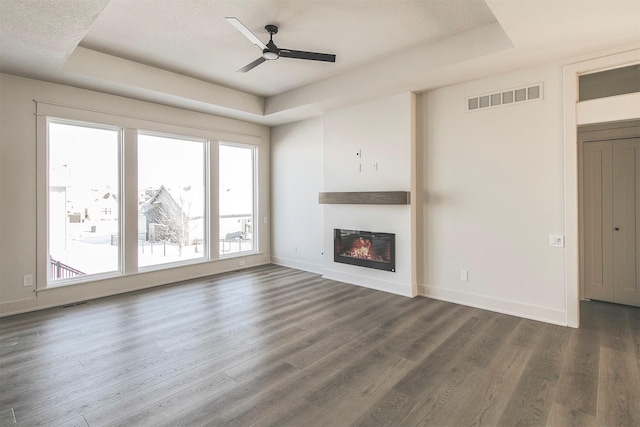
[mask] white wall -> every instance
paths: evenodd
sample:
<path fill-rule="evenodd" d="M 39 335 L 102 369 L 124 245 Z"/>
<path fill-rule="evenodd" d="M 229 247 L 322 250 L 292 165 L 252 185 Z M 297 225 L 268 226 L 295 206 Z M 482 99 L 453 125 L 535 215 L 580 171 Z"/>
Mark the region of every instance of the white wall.
<path fill-rule="evenodd" d="M 427 296 L 561 324 L 565 324 L 564 249 L 548 247 L 548 234 L 564 234 L 562 82 L 562 66 L 558 64 L 519 71 L 432 91 L 419 97 L 421 114 L 418 119 L 418 141 L 421 146 L 424 199 L 423 232 L 424 258 L 419 264 L 419 290 Z M 544 100 L 470 112 L 465 111 L 466 97 L 537 83 L 544 83 Z M 460 269 L 468 270 L 469 280 L 465 282 L 460 280 Z"/>
<path fill-rule="evenodd" d="M 264 145 L 260 157 L 258 218 L 270 217 L 269 129 L 263 126 L 134 100 L 0 73 L 0 315 L 36 309 L 198 277 L 238 268 L 238 260 L 231 259 L 208 262 L 174 269 L 137 274 L 132 276 L 46 290 L 38 293 L 34 292 L 35 287 L 23 287 L 23 275 L 37 273 L 37 258 L 37 200 L 44 200 L 36 191 L 36 121 L 34 99 L 132 117 L 218 132 L 231 140 L 248 136 L 259 138 Z M 259 235 L 260 253 L 244 257 L 246 267 L 267 263 L 270 259 L 270 235 L 268 227 L 262 227 Z M 43 287 L 43 277 L 35 277 L 39 289 Z"/>
<path fill-rule="evenodd" d="M 271 145 L 272 163 L 271 167 L 272 199 L 272 263 L 322 274 L 323 270 L 324 235 L 323 230 L 323 208 L 318 202 L 318 193 L 322 191 L 323 181 L 323 118 L 317 118 L 275 127 L 271 131 Z"/>
<path fill-rule="evenodd" d="M 351 191 L 411 191 L 411 159 L 412 129 L 415 106 L 413 93 L 406 93 L 366 103 L 334 110 L 326 113 L 324 117 L 324 191 L 330 192 Z M 408 296 L 415 295 L 412 285 L 411 266 L 411 210 L 409 205 L 397 206 L 373 205 L 324 205 L 324 276 L 333 279 Z M 396 272 L 388 272 L 333 262 L 333 232 L 334 228 L 396 233 Z M 361 158 L 355 156 L 359 150 Z"/>
<path fill-rule="evenodd" d="M 411 206 L 349 205 L 319 205 L 318 191 L 411 191 L 411 144 L 414 133 L 415 95 L 408 93 L 361 104 L 355 105 L 327 112 L 322 119 L 314 119 L 273 128 L 271 133 L 272 155 L 273 213 L 272 236 L 272 262 L 319 273 L 331 279 L 414 297 L 411 272 Z M 333 262 L 333 228 L 337 228 L 396 233 L 396 272 L 387 272 Z M 361 158 L 355 155 L 360 150 Z M 377 162 L 377 170 L 372 166 Z"/>

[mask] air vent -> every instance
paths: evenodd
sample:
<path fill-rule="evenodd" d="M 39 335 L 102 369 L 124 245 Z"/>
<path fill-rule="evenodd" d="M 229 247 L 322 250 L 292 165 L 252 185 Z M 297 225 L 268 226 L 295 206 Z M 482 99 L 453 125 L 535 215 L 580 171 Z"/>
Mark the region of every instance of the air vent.
<path fill-rule="evenodd" d="M 516 104 L 525 102 L 542 100 L 542 93 L 543 83 L 536 84 L 510 89 L 503 90 L 495 93 L 485 94 L 467 98 L 467 111 L 477 111 L 490 108 Z"/>
<path fill-rule="evenodd" d="M 61 306 L 62 310 L 63 309 L 74 307 L 80 305 L 84 305 L 88 303 L 86 301 L 82 301 L 80 302 L 72 303 L 64 305 Z"/>

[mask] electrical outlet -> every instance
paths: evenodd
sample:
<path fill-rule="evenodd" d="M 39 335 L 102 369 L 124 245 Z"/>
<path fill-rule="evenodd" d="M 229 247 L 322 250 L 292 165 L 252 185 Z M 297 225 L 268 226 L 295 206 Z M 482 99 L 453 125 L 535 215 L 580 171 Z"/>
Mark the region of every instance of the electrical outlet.
<path fill-rule="evenodd" d="M 32 274 L 28 274 L 23 276 L 23 285 L 24 287 L 28 287 L 33 286 L 33 276 Z"/>
<path fill-rule="evenodd" d="M 297 245 L 294 245 L 293 250 L 294 253 L 297 253 L 298 252 L 298 248 Z"/>
<path fill-rule="evenodd" d="M 239 260 L 238 265 L 240 266 L 244 266 L 246 263 L 246 261 L 244 260 Z"/>
<path fill-rule="evenodd" d="M 460 280 L 463 281 L 468 281 L 468 270 L 460 270 Z"/>

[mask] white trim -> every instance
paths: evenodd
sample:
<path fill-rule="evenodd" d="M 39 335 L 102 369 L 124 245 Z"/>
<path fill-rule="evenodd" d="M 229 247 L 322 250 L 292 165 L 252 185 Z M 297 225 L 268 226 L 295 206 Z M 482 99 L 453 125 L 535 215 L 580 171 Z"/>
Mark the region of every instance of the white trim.
<path fill-rule="evenodd" d="M 210 277 L 214 277 L 227 272 L 236 271 L 269 264 L 268 260 L 260 260 L 256 258 L 254 263 L 251 259 L 244 267 L 238 267 L 234 264 L 218 264 L 218 269 L 212 274 L 195 273 L 184 275 L 180 278 L 168 277 L 162 280 L 154 280 L 146 281 L 142 284 L 130 287 L 114 286 L 105 286 L 101 288 L 106 292 L 96 292 L 89 295 L 67 296 L 71 293 L 68 286 L 64 286 L 47 289 L 49 297 L 45 299 L 43 296 L 12 301 L 5 303 L 0 303 L 0 318 L 13 315 L 47 309 L 59 307 L 63 305 L 70 304 L 142 290 L 167 285 L 172 286 L 181 283 L 195 281 L 200 279 L 205 280 Z"/>
<path fill-rule="evenodd" d="M 605 122 L 611 122 L 637 119 L 640 111 L 640 92 L 591 100 L 576 103 L 576 117 L 577 125 Z"/>
<path fill-rule="evenodd" d="M 32 297 L 15 300 L 7 302 L 0 302 L 0 317 L 3 317 L 27 312 L 34 311 L 40 309 L 36 306 L 37 302 L 37 298 L 35 292 L 34 292 Z"/>
<path fill-rule="evenodd" d="M 640 56 L 640 49 L 635 49 L 626 52 L 571 64 L 564 66 L 563 73 L 564 95 L 563 99 L 564 123 L 564 155 L 565 245 L 565 296 L 566 324 L 571 327 L 579 327 L 580 321 L 579 300 L 580 302 L 579 248 L 578 195 L 578 168 L 577 155 L 578 151 L 577 132 L 578 121 L 577 117 L 578 87 L 578 76 L 592 72 L 637 63 Z"/>
<path fill-rule="evenodd" d="M 410 283 L 402 283 L 394 282 L 351 274 L 328 269 L 325 269 L 323 276 L 324 278 L 337 281 L 355 285 L 371 289 L 387 292 L 408 297 L 414 297 L 412 287 Z"/>
<path fill-rule="evenodd" d="M 193 136 L 208 139 L 231 141 L 253 145 L 259 145 L 263 139 L 255 135 L 226 131 L 194 124 L 175 122 L 148 117 L 137 116 L 90 108 L 40 100 L 33 100 L 36 104 L 36 116 L 59 117 L 73 117 L 69 120 L 78 121 L 97 122 L 109 125 L 139 129 L 151 128 L 154 132 L 184 135 L 185 129 Z M 166 127 L 174 130 L 165 130 Z"/>
<path fill-rule="evenodd" d="M 277 256 L 271 256 L 271 263 L 277 265 L 281 266 L 295 269 L 314 273 L 322 275 L 324 273 L 324 269 L 323 265 L 310 263 L 303 261 L 296 260 Z"/>
<path fill-rule="evenodd" d="M 260 252 L 259 239 L 259 229 L 263 224 L 258 221 L 258 202 L 259 182 L 258 178 L 259 170 L 258 166 L 259 158 L 259 145 L 227 141 L 217 141 L 217 150 L 218 162 L 215 166 L 215 172 L 217 172 L 218 184 L 217 203 L 218 201 L 217 210 L 218 215 L 216 219 L 219 228 L 220 220 L 220 196 L 219 192 L 220 166 L 220 149 L 223 147 L 230 147 L 250 150 L 251 154 L 252 168 L 252 219 L 252 249 L 244 251 L 228 253 L 229 254 L 220 253 L 219 239 L 222 239 L 222 235 L 218 233 L 216 248 L 218 258 L 223 259 L 232 258 L 239 255 L 250 255 Z"/>
<path fill-rule="evenodd" d="M 36 291 L 53 290 L 70 285 L 84 285 L 87 289 L 94 282 L 123 280 L 141 274 L 193 266 L 195 271 L 198 265 L 221 261 L 218 251 L 218 225 L 211 223 L 212 208 L 218 213 L 218 144 L 240 146 L 251 149 L 254 166 L 254 190 L 256 186 L 257 175 L 261 168 L 258 156 L 259 150 L 268 146 L 261 137 L 190 126 L 167 123 L 160 121 L 104 112 L 86 108 L 36 101 L 36 160 L 38 173 L 36 179 L 37 188 L 36 237 Z M 120 266 L 118 271 L 86 276 L 65 281 L 49 282 L 48 277 L 48 211 L 49 207 L 48 194 L 48 122 L 84 126 L 101 129 L 119 130 L 119 154 L 120 194 L 124 195 L 120 205 Z M 137 146 L 138 134 L 176 138 L 203 142 L 203 165 L 205 172 L 203 179 L 209 182 L 210 193 L 204 195 L 211 205 L 205 212 L 205 233 L 210 236 L 215 235 L 209 242 L 202 258 L 174 263 L 141 267 L 137 261 L 137 217 L 125 214 L 125 205 L 136 206 L 138 202 L 137 167 Z M 246 257 L 262 255 L 255 249 L 236 255 Z M 254 191 L 254 222 L 260 204 Z M 254 225 L 254 236 L 259 235 L 259 228 Z M 215 171 L 210 170 L 213 164 Z M 90 299 L 96 296 L 82 298 Z"/>
<path fill-rule="evenodd" d="M 517 302 L 449 289 L 440 287 L 424 285 L 418 285 L 419 295 L 430 298 L 454 303 L 505 314 L 559 325 L 567 327 L 565 311 L 525 304 Z"/>

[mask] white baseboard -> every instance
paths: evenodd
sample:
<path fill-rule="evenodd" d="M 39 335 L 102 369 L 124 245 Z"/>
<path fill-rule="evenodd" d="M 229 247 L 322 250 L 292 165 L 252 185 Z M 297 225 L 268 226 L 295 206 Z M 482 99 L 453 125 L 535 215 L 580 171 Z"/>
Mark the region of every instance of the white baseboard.
<path fill-rule="evenodd" d="M 150 279 L 132 286 L 129 281 L 120 280 L 116 285 L 112 285 L 106 292 L 101 290 L 106 289 L 95 282 L 70 286 L 62 286 L 46 289 L 38 293 L 37 297 L 7 302 L 0 302 L 0 317 L 8 316 L 57 307 L 64 305 L 106 297 L 171 284 L 194 280 L 231 271 L 242 270 L 257 266 L 269 264 L 269 258 L 260 258 L 248 259 L 248 263 L 242 267 L 235 266 L 236 259 L 232 258 L 226 262 L 218 262 L 216 272 L 210 272 L 196 271 L 189 275 L 184 274 L 178 277 L 168 276 L 176 273 L 169 270 L 159 270 L 143 273 Z M 80 291 L 80 287 L 85 288 Z"/>
<path fill-rule="evenodd" d="M 0 317 L 4 317 L 31 311 L 38 309 L 37 303 L 37 299 L 34 292 L 34 297 L 6 302 L 0 302 Z"/>
<path fill-rule="evenodd" d="M 328 269 L 325 269 L 323 276 L 328 279 L 355 285 L 408 297 L 413 297 L 412 286 L 408 284 L 393 282 L 356 275 L 337 271 Z"/>
<path fill-rule="evenodd" d="M 324 269 L 322 265 L 315 264 L 302 261 L 285 258 L 277 256 L 271 256 L 271 263 L 277 265 L 290 268 L 301 270 L 318 274 L 324 274 Z"/>
<path fill-rule="evenodd" d="M 483 309 L 529 319 L 563 326 L 567 326 L 567 314 L 565 311 L 542 307 L 486 296 L 469 293 L 451 289 L 426 285 L 418 285 L 418 294 L 425 297 Z"/>

